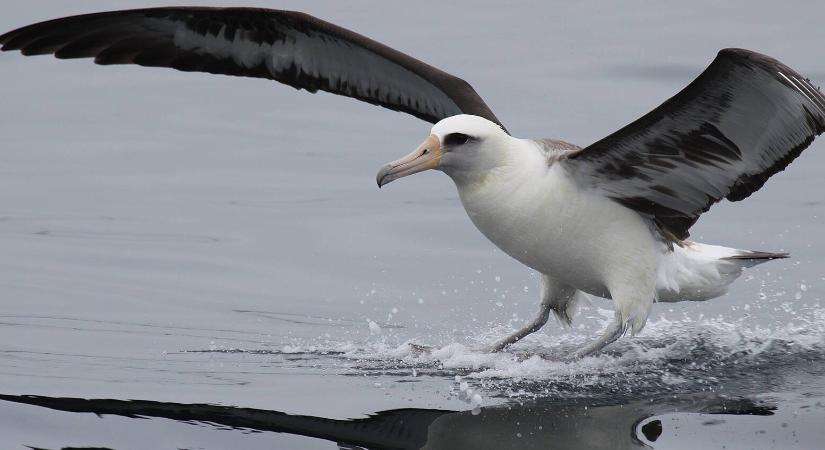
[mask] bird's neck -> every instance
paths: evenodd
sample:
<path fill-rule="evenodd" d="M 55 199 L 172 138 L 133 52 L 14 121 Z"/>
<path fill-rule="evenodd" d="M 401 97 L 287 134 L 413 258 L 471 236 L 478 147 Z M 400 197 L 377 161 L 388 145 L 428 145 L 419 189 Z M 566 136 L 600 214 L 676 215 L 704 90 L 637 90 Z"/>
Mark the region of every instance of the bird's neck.
<path fill-rule="evenodd" d="M 460 195 L 482 191 L 492 188 L 499 191 L 505 187 L 516 188 L 520 183 L 529 182 L 530 178 L 546 171 L 546 160 L 532 141 L 508 137 L 496 143 L 492 152 L 495 158 L 491 164 L 451 171 L 447 173 L 455 183 Z"/>
<path fill-rule="evenodd" d="M 561 230 L 565 229 L 565 216 L 555 214 L 563 208 L 567 183 L 560 167 L 549 165 L 546 155 L 531 141 L 524 141 L 524 146 L 512 148 L 507 164 L 502 164 L 484 174 L 477 174 L 463 178 L 454 178 L 463 207 L 473 223 L 485 236 L 506 253 L 526 265 L 536 270 L 549 268 L 545 261 L 548 252 L 560 247 L 542 247 L 543 240 L 549 239 L 564 243 L 564 239 L 558 239 Z M 545 250 L 536 251 L 540 246 Z"/>

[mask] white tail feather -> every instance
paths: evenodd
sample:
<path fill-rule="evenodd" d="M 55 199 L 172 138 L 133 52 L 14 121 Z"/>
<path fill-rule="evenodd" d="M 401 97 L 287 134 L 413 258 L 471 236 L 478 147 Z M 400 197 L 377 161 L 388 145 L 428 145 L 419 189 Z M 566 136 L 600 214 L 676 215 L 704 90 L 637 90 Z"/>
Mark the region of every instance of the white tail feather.
<path fill-rule="evenodd" d="M 744 268 L 751 267 L 773 259 L 786 258 L 788 254 L 740 250 L 731 248 L 686 241 L 683 246 L 674 246 L 673 251 L 665 254 L 660 264 L 657 279 L 657 293 L 658 301 L 665 302 L 692 301 L 703 301 L 720 296 L 727 292 L 729 285 L 740 276 Z"/>

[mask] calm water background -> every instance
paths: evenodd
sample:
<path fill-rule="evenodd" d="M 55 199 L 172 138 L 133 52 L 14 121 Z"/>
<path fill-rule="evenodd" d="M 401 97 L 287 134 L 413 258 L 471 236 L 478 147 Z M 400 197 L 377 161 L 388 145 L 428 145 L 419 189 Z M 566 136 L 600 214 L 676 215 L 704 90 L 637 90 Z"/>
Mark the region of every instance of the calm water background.
<path fill-rule="evenodd" d="M 532 447 L 716 448 L 819 448 L 825 417 L 825 241 L 823 237 L 825 140 L 818 140 L 793 165 L 745 202 L 715 206 L 692 230 L 695 240 L 735 247 L 791 252 L 793 259 L 771 262 L 745 274 L 727 296 L 702 304 L 655 305 L 647 328 L 636 339 L 624 339 L 607 353 L 573 364 L 556 363 L 534 355 L 559 355 L 594 337 L 609 316 L 610 303 L 595 298 L 567 331 L 554 322 L 508 355 L 489 356 L 471 350 L 520 326 L 537 308 L 537 277 L 488 243 L 465 217 L 451 181 L 440 173 L 424 173 L 377 190 L 373 179 L 378 167 L 412 149 L 429 131 L 429 123 L 325 93 L 312 96 L 272 82 L 132 67 L 97 67 L 87 60 L 65 61 L 0 54 L 0 395 L 0 437 L 4 448 L 88 446 L 119 448 L 335 448 L 335 442 L 380 446 L 382 433 L 361 430 L 376 441 L 344 437 L 325 425 L 272 425 L 284 414 L 340 419 L 341 430 L 380 411 L 416 408 L 417 419 L 403 422 L 420 433 L 431 448 Z M 202 0 L 183 4 L 260 6 L 301 10 L 365 34 L 469 80 L 516 137 L 558 137 L 584 146 L 647 112 L 691 81 L 723 47 L 745 47 L 773 55 L 819 84 L 825 83 L 825 3 L 732 2 L 528 3 L 475 2 L 472 6 L 428 1 L 401 3 Z M 0 15 L 0 31 L 73 13 L 167 4 L 159 1 L 5 2 Z M 184 407 L 177 404 L 208 404 L 258 409 L 259 422 L 230 421 L 245 410 Z M 106 399 L 138 399 L 159 404 L 133 404 L 147 420 L 130 419 L 123 406 Z M 433 356 L 412 355 L 407 341 L 436 346 Z M 97 399 L 67 405 L 56 398 Z"/>

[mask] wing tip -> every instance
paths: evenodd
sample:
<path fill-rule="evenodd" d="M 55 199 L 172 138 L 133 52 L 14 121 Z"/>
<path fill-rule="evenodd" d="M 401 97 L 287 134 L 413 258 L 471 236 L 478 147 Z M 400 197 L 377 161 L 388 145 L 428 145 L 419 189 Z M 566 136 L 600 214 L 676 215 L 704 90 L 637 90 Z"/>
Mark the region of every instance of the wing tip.
<path fill-rule="evenodd" d="M 767 55 L 750 50 L 739 48 L 725 48 L 718 52 L 717 59 L 727 60 L 735 64 L 760 67 L 783 84 L 796 90 L 806 97 L 817 109 L 816 114 L 809 114 L 815 121 L 814 130 L 817 136 L 825 131 L 825 97 L 819 87 L 813 84 L 809 78 L 803 76 L 796 71 L 780 61 Z"/>
<path fill-rule="evenodd" d="M 778 69 L 792 71 L 790 68 L 778 60 L 765 54 L 751 50 L 740 48 L 724 48 L 717 53 L 717 58 L 727 59 L 733 61 L 733 62 L 755 64 L 769 70 Z"/>
<path fill-rule="evenodd" d="M 814 87 L 817 92 L 821 94 L 820 89 L 812 85 L 809 79 L 801 75 L 796 71 L 777 59 L 762 53 L 751 50 L 740 48 L 724 48 L 718 52 L 717 59 L 729 60 L 734 63 L 749 65 L 755 65 L 760 67 L 776 76 L 775 71 L 783 72 L 783 75 L 795 77 L 799 80 L 804 80 L 810 87 Z"/>
<path fill-rule="evenodd" d="M 19 33 L 20 29 L 16 29 L 0 35 L 0 51 L 13 51 L 20 50 L 21 46 L 18 45 L 14 45 L 14 39 Z"/>

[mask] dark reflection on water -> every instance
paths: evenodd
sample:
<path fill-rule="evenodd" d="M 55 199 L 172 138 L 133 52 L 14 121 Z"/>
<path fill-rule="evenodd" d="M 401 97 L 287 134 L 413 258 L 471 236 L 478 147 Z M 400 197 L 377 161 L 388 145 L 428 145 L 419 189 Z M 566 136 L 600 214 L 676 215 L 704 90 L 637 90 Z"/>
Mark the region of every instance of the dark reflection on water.
<path fill-rule="evenodd" d="M 188 404 L 133 400 L 64 398 L 38 396 L 0 395 L 3 401 L 39 406 L 57 411 L 76 413 L 93 413 L 103 417 L 112 415 L 135 419 L 157 418 L 170 419 L 181 423 L 207 425 L 219 429 L 240 431 L 244 433 L 277 432 L 316 438 L 334 442 L 341 448 L 389 449 L 471 449 L 496 448 L 595 449 L 645 449 L 663 435 L 672 432 L 659 419 L 647 421 L 654 416 L 669 413 L 770 416 L 776 407 L 746 398 L 730 398 L 714 395 L 695 395 L 599 404 L 574 402 L 560 405 L 541 401 L 501 405 L 473 411 L 458 411 L 408 408 L 377 412 L 364 419 L 338 420 L 312 416 L 292 415 L 277 411 L 204 404 Z"/>

